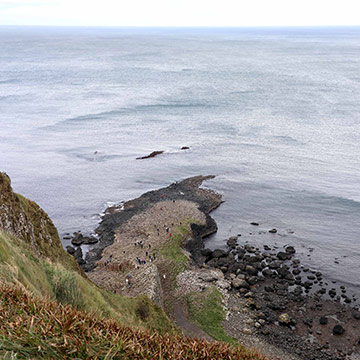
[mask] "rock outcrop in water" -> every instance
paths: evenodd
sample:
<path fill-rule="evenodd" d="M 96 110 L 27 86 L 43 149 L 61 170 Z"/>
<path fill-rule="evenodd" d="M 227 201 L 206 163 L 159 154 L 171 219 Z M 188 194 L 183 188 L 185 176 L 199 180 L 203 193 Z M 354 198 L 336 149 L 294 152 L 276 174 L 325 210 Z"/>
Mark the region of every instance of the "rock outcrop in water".
<path fill-rule="evenodd" d="M 176 182 L 165 188 L 148 192 L 136 199 L 128 201 L 120 208 L 124 209 L 120 211 L 114 211 L 105 215 L 96 231 L 99 236 L 99 242 L 86 254 L 85 263 L 82 268 L 86 271 L 90 271 L 94 269 L 96 262 L 100 260 L 103 250 L 114 243 L 114 231 L 134 216 L 143 212 L 161 201 L 177 201 L 179 200 L 192 202 L 196 204 L 201 212 L 206 213 L 206 225 L 200 226 L 196 224 L 191 224 L 196 240 L 189 241 L 188 246 L 192 251 L 193 257 L 196 259 L 201 256 L 200 251 L 203 247 L 201 238 L 216 231 L 217 227 L 215 222 L 208 214 L 222 203 L 221 196 L 211 191 L 199 188 L 202 182 L 214 176 L 196 176 L 179 182 Z"/>
<path fill-rule="evenodd" d="M 164 151 L 154 151 L 152 152 L 148 155 L 141 157 L 136 158 L 137 160 L 141 159 L 145 159 L 152 158 L 159 155 L 164 153 Z"/>

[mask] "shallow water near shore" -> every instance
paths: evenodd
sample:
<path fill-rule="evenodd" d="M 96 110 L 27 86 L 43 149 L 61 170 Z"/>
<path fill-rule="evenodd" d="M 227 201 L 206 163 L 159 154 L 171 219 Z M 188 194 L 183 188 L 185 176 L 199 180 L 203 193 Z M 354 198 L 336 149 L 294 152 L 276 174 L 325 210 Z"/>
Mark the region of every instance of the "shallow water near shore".
<path fill-rule="evenodd" d="M 79 230 L 92 232 L 108 203 L 122 201 L 137 197 L 147 191 L 169 185 L 173 181 L 200 174 L 213 174 L 217 177 L 203 185 L 223 193 L 225 202 L 212 214 L 220 230 L 206 242 L 212 248 L 225 245 L 224 238 L 241 233 L 240 241 L 262 244 L 294 245 L 305 263 L 332 279 L 344 282 L 360 293 L 360 238 L 358 229 L 360 221 L 360 61 L 360 28 L 270 29 L 152 29 L 0 27 L 0 168 L 11 176 L 14 189 L 39 203 L 53 219 L 61 234 Z M 165 150 L 164 154 L 145 160 L 134 160 L 155 150 Z M 279 230 L 275 235 L 267 232 L 273 226 Z M 250 226 L 251 221 L 259 222 L 259 227 Z M 181 146 L 190 146 L 189 150 L 180 151 Z"/>

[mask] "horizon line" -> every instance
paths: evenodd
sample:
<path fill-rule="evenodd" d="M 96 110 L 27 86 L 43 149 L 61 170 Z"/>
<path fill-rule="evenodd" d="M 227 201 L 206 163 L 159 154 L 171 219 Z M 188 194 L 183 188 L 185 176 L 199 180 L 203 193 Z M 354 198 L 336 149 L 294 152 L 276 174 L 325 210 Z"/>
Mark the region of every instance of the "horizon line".
<path fill-rule="evenodd" d="M 234 26 L 212 25 L 196 25 L 188 26 L 180 25 L 176 26 L 168 25 L 65 25 L 67 24 L 61 25 L 27 24 L 0 24 L 0 27 L 42 27 L 65 28 L 115 28 L 132 29 L 130 28 L 139 29 L 159 29 L 163 28 L 172 29 L 235 29 L 258 28 L 349 28 L 360 27 L 360 24 L 356 25 L 254 25 Z"/>

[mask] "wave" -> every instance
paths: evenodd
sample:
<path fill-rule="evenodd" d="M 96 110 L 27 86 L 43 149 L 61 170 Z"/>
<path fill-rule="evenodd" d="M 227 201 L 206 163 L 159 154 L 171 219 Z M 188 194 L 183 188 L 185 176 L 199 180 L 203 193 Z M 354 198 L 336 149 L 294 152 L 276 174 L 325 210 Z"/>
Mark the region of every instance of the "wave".
<path fill-rule="evenodd" d="M 132 107 L 125 107 L 114 110 L 107 111 L 82 115 L 62 120 L 54 124 L 45 126 L 39 128 L 39 130 L 60 130 L 64 128 L 64 126 L 70 125 L 78 125 L 87 122 L 97 121 L 106 119 L 110 118 L 114 118 L 118 116 L 130 115 L 135 113 L 152 112 L 159 110 L 159 111 L 172 109 L 197 108 L 205 108 L 214 107 L 217 105 L 210 105 L 206 103 L 187 102 L 174 102 L 176 103 L 156 104 L 143 105 L 139 105 Z"/>
<path fill-rule="evenodd" d="M 0 80 L 0 85 L 3 84 L 10 84 L 19 82 L 19 80 L 17 79 L 8 79 L 4 80 Z"/>
<path fill-rule="evenodd" d="M 289 143 L 293 145 L 293 144 L 304 145 L 304 143 L 290 136 L 276 135 L 278 136 L 272 136 L 272 138 L 278 140 L 283 143 L 289 144 Z"/>

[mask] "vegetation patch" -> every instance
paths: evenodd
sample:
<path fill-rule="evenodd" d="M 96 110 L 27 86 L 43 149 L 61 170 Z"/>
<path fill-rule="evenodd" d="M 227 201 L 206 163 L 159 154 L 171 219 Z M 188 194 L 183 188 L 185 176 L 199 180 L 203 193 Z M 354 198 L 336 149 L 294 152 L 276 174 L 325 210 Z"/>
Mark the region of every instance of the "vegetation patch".
<path fill-rule="evenodd" d="M 121 323 L 133 326 L 161 332 L 175 332 L 173 325 L 162 310 L 151 302 L 147 297 L 130 298 L 118 295 L 98 287 L 89 280 L 74 270 L 65 268 L 61 263 L 52 262 L 45 258 L 38 258 L 33 252 L 30 245 L 12 236 L 0 231 L 0 277 L 0 282 L 11 284 L 18 284 L 29 290 L 38 297 L 45 297 L 55 300 L 64 305 L 70 304 L 77 309 L 91 312 L 101 317 L 116 319 Z M 149 311 L 146 319 L 139 317 L 136 311 L 140 303 L 146 303 Z"/>
<path fill-rule="evenodd" d="M 160 254 L 164 257 L 167 263 L 167 268 L 170 273 L 174 289 L 176 286 L 176 279 L 177 275 L 187 269 L 189 262 L 187 257 L 184 252 L 184 244 L 191 232 L 190 224 L 198 221 L 191 220 L 187 219 L 182 221 L 182 225 L 179 226 L 166 244 L 163 245 L 160 250 Z"/>
<path fill-rule="evenodd" d="M 236 340 L 226 334 L 222 326 L 222 323 L 225 319 L 226 315 L 222 305 L 223 295 L 214 287 L 210 287 L 202 292 L 194 292 L 189 294 L 185 297 L 190 317 L 195 324 L 212 337 L 217 340 L 235 344 Z"/>
<path fill-rule="evenodd" d="M 112 359 L 130 360 L 161 359 L 173 360 L 184 359 L 265 360 L 265 358 L 254 352 L 250 352 L 241 348 L 222 343 L 212 343 L 202 340 L 192 339 L 177 335 L 152 333 L 142 330 L 121 326 L 118 322 L 97 317 L 93 314 L 79 311 L 70 306 L 64 306 L 48 299 L 41 299 L 33 296 L 30 292 L 19 286 L 11 286 L 0 283 L 0 357 L 4 359 Z"/>

